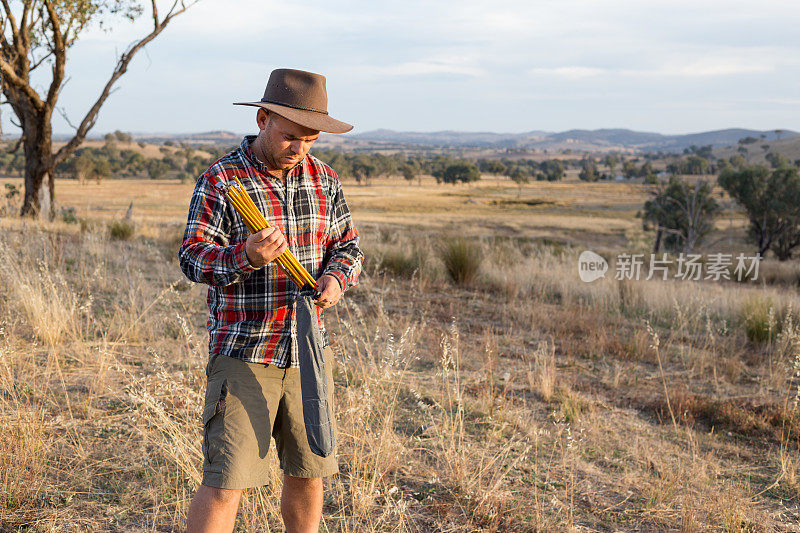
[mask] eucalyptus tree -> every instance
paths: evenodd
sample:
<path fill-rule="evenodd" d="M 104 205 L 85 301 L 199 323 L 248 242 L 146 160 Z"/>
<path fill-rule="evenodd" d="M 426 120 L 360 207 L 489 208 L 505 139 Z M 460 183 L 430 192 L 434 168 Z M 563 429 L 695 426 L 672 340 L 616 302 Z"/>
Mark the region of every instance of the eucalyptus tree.
<path fill-rule="evenodd" d="M 54 215 L 54 172 L 57 165 L 65 161 L 81 144 L 96 122 L 100 110 L 112 92 L 115 84 L 126 72 L 134 56 L 161 33 L 174 18 L 200 0 L 170 0 L 168 10 L 160 12 L 155 0 L 151 0 L 147 10 L 136 0 L 1 0 L 0 16 L 0 82 L 5 99 L 0 104 L 9 104 L 18 120 L 15 124 L 22 130 L 20 139 L 25 157 L 24 181 L 25 191 L 21 214 L 27 216 Z M 70 49 L 92 24 L 108 25 L 114 17 L 132 21 L 144 16 L 148 10 L 153 25 L 148 33 L 128 46 L 117 58 L 114 67 L 91 107 L 86 111 L 79 123 L 73 125 L 57 103 L 67 77 L 67 56 Z M 52 139 L 52 119 L 54 111 L 60 111 L 75 131 L 72 137 L 55 151 Z"/>

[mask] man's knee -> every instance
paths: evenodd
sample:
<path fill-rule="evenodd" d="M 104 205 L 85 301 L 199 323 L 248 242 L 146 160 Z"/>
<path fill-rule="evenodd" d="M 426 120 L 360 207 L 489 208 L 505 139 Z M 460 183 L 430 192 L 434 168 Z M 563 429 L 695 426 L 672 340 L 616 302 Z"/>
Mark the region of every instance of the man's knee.
<path fill-rule="evenodd" d="M 223 505 L 231 505 L 238 502 L 242 493 L 242 489 L 228 489 L 213 487 L 205 485 L 201 485 L 201 490 L 207 492 L 207 496 L 216 504 Z"/>
<path fill-rule="evenodd" d="M 322 486 L 322 477 L 306 478 L 296 477 L 286 474 L 284 476 L 284 482 L 298 487 L 302 487 L 313 488 L 318 486 Z"/>

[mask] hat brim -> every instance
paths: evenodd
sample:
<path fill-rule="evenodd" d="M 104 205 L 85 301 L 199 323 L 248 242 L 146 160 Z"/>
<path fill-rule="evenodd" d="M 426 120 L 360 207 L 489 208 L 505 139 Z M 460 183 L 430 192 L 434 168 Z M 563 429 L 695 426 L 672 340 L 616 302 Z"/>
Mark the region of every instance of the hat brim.
<path fill-rule="evenodd" d="M 258 107 L 274 112 L 293 122 L 310 129 L 330 133 L 345 133 L 353 129 L 353 126 L 344 122 L 334 119 L 328 115 L 318 112 L 299 109 L 281 105 L 263 102 L 235 102 L 234 105 L 244 105 Z"/>

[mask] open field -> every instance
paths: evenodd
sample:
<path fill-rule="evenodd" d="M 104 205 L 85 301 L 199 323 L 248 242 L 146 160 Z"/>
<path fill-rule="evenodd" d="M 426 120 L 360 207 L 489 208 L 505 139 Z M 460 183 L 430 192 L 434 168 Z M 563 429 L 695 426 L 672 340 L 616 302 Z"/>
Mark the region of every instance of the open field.
<path fill-rule="evenodd" d="M 506 178 L 484 176 L 480 183 L 467 186 L 438 185 L 431 177 L 424 177 L 421 187 L 398 178 L 375 179 L 370 186 L 348 185 L 347 198 L 357 223 L 389 225 L 426 231 L 462 233 L 478 236 L 499 236 L 521 238 L 550 238 L 573 244 L 612 249 L 629 248 L 633 240 L 642 240 L 641 221 L 634 216 L 648 197 L 647 186 L 633 183 L 587 183 L 578 181 L 574 176 L 561 182 L 534 182 L 519 189 Z M 94 220 L 110 220 L 123 217 L 132 201 L 135 219 L 147 225 L 184 224 L 193 184 L 170 180 L 115 180 L 104 183 L 87 182 L 82 184 L 73 179 L 57 180 L 57 201 L 59 206 L 75 208 L 78 217 Z M 726 216 L 716 223 L 720 230 L 727 230 L 732 222 L 734 243 L 742 249 L 745 221 L 740 213 L 734 213 L 732 221 Z M 0 189 L 6 183 L 23 186 L 20 178 L 0 178 Z"/>
<path fill-rule="evenodd" d="M 368 187 L 344 185 L 367 255 L 362 281 L 326 318 L 337 357 L 335 401 L 340 438 L 340 473 L 326 482 L 324 531 L 800 531 L 800 333 L 798 323 L 800 266 L 766 261 L 757 282 L 617 281 L 611 275 L 589 284 L 579 281 L 577 255 L 586 248 L 605 253 L 648 252 L 652 241 L 634 215 L 648 195 L 640 185 L 618 183 L 534 182 L 520 190 L 510 182 L 487 177 L 473 186 L 410 185 L 398 179 L 377 181 Z M 182 528 L 189 499 L 200 478 L 200 417 L 207 352 L 205 288 L 184 280 L 175 256 L 192 185 L 166 180 L 112 180 L 99 184 L 59 180 L 55 187 L 60 207 L 75 207 L 75 220 L 39 224 L 0 217 L 0 466 L 0 531 L 173 531 Z M 281 531 L 278 500 L 280 477 L 275 463 L 273 484 L 247 493 L 239 518 L 239 531 Z M 466 236 L 469 256 L 483 258 L 475 278 L 459 285 L 450 281 L 444 257 L 458 236 Z M 736 213 L 719 221 L 715 250 L 754 253 L 743 241 L 743 217 Z M 135 232 L 120 241 L 109 236 L 107 224 L 123 217 L 132 201 Z"/>

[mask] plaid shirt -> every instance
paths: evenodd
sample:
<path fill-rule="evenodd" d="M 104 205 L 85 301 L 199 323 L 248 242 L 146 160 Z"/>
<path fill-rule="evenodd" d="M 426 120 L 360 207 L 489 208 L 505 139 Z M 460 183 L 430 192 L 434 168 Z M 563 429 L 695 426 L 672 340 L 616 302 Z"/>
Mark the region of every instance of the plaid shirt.
<path fill-rule="evenodd" d="M 352 222 L 339 179 L 334 170 L 309 154 L 287 173 L 285 183 L 269 174 L 265 165 L 257 159 L 250 147 L 255 135 L 245 136 L 240 146 L 217 161 L 198 179 L 190 203 L 188 219 L 179 253 L 180 268 L 191 281 L 209 284 L 207 300 L 210 312 L 208 322 L 210 352 L 227 355 L 251 362 L 268 363 L 281 367 L 298 367 L 296 333 L 296 300 L 300 291 L 274 261 L 259 269 L 252 267 L 245 253 L 245 241 L 250 232 L 233 206 L 215 186 L 218 181 L 231 181 L 236 176 L 266 219 L 283 232 L 292 252 L 315 279 L 325 274 L 332 274 L 345 290 L 358 282 L 363 255 L 359 247 L 359 235 Z M 322 321 L 323 310 L 316 307 L 323 337 L 327 339 Z"/>

